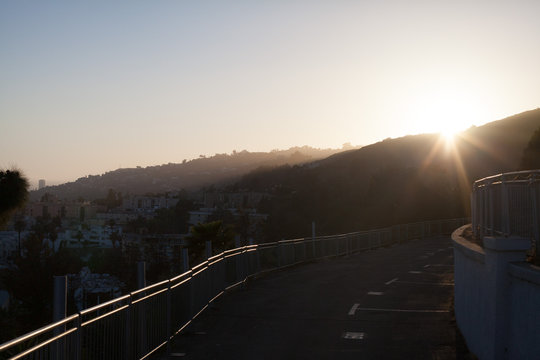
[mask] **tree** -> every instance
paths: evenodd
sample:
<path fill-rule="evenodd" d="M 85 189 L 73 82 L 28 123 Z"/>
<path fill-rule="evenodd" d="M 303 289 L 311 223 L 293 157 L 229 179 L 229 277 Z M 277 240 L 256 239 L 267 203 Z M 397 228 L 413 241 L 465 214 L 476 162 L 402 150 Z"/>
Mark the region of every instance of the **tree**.
<path fill-rule="evenodd" d="M 533 134 L 530 139 L 528 144 L 524 150 L 520 166 L 520 170 L 540 169 L 540 128 L 538 128 Z"/>
<path fill-rule="evenodd" d="M 217 253 L 234 247 L 234 232 L 231 226 L 227 225 L 224 225 L 222 221 L 215 221 L 207 223 L 194 225 L 191 229 L 190 237 L 188 237 L 190 254 L 190 263 L 196 264 L 204 258 L 205 247 L 207 241 L 211 241 L 213 252 Z"/>
<path fill-rule="evenodd" d="M 13 298 L 8 314 L 7 321 L 0 317 L 0 343 L 45 325 L 51 321 L 52 304 L 53 276 L 79 272 L 83 262 L 75 253 L 64 248 L 55 253 L 51 253 L 49 247 L 45 245 L 42 238 L 43 234 L 33 230 L 23 239 L 21 255 L 15 259 L 14 263 L 0 273 L 0 281 Z M 41 231 L 43 227 L 36 227 L 36 230 Z"/>
<path fill-rule="evenodd" d="M 0 170 L 0 227 L 6 224 L 10 217 L 12 212 L 24 205 L 28 196 L 28 181 L 20 171 L 16 170 Z"/>

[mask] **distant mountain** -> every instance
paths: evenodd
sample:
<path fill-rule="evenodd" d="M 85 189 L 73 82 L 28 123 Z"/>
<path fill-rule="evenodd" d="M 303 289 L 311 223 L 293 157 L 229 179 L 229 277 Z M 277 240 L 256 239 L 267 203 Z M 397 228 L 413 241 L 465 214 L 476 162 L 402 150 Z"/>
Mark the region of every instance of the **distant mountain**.
<path fill-rule="evenodd" d="M 100 175 L 90 175 L 69 183 L 44 188 L 30 193 L 30 198 L 34 200 L 39 198 L 46 193 L 55 195 L 61 199 L 76 199 L 81 197 L 87 200 L 92 200 L 105 197 L 109 188 L 118 192 L 136 194 L 162 193 L 184 189 L 189 190 L 194 190 L 205 186 L 214 185 L 220 186 L 226 183 L 237 180 L 242 176 L 257 168 L 264 167 L 273 167 L 288 164 L 292 165 L 305 163 L 330 156 L 344 150 L 342 149 L 317 149 L 304 146 L 302 147 L 294 147 L 287 150 L 274 150 L 270 152 L 253 152 L 243 151 L 230 154 L 219 154 L 209 157 L 203 157 L 181 163 L 172 163 L 156 166 L 119 169 Z"/>
<path fill-rule="evenodd" d="M 471 184 L 477 179 L 494 174 L 516 170 L 519 166 L 523 151 L 535 130 L 540 127 L 540 108 L 477 127 L 472 127 L 458 136 L 453 144 L 447 144 L 438 134 L 428 134 L 389 139 L 355 150 L 340 153 L 321 160 L 299 166 L 283 166 L 267 171 L 256 171 L 245 176 L 235 186 L 253 190 L 270 192 L 273 196 L 260 209 L 270 215 L 267 232 L 269 240 L 302 236 L 310 233 L 311 221 L 316 221 L 319 234 L 329 234 L 424 220 L 465 216 L 469 214 Z"/>

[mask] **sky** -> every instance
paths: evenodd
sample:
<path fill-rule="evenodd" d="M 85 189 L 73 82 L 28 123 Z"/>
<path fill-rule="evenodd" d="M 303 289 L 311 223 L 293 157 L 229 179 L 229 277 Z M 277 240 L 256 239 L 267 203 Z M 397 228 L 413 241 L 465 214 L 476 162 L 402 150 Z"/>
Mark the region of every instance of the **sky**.
<path fill-rule="evenodd" d="M 393 0 L 380 1 L 222 1 L 47 1 L 1 0 L 0 5 L 0 168 L 18 167 L 34 183 L 43 178 L 50 184 L 71 181 L 90 174 L 96 175 L 119 168 L 157 165 L 237 150 L 264 151 L 307 145 L 319 148 L 340 148 L 343 144 L 366 145 L 388 138 L 420 133 L 461 130 L 540 107 L 540 0 L 484 1 Z"/>

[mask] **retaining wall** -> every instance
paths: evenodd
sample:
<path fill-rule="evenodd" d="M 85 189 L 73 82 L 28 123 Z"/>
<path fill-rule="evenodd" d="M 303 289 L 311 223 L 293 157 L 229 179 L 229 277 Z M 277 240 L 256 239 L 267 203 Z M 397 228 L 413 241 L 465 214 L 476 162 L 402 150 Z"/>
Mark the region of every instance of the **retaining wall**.
<path fill-rule="evenodd" d="M 530 246 L 530 240 L 521 238 L 507 238 L 485 237 L 483 241 L 483 248 L 461 237 L 463 230 L 468 226 L 463 226 L 455 231 L 452 236 L 454 246 L 455 298 L 455 311 L 457 324 L 463 335 L 471 352 L 481 360 L 488 359 L 540 359 L 540 268 L 525 262 L 526 251 Z"/>

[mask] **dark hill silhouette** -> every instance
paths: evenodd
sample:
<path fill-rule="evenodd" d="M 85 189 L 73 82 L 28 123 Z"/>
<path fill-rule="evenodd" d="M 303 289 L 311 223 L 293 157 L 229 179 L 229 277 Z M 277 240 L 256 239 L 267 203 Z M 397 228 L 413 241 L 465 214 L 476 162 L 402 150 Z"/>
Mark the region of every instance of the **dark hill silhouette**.
<path fill-rule="evenodd" d="M 202 156 L 194 160 L 155 166 L 119 169 L 100 175 L 91 175 L 80 178 L 76 181 L 31 192 L 30 196 L 33 201 L 39 199 L 46 193 L 55 195 L 61 199 L 77 199 L 81 197 L 87 200 L 92 200 L 105 197 L 109 189 L 113 189 L 118 192 L 134 194 L 163 193 L 182 189 L 191 190 L 214 184 L 218 186 L 231 181 L 235 181 L 241 176 L 261 166 L 272 167 L 287 164 L 300 164 L 327 157 L 343 150 L 337 149 L 318 149 L 305 146 L 301 147 L 294 147 L 287 150 L 274 150 L 270 152 L 253 152 L 243 151 L 230 154 L 219 154 L 209 157 Z"/>
<path fill-rule="evenodd" d="M 534 132 L 540 125 L 540 108 L 477 127 L 471 127 L 456 138 L 454 148 L 446 145 L 445 141 L 436 134 L 425 134 L 385 140 L 362 148 L 337 154 L 325 159 L 300 166 L 284 166 L 271 170 L 260 170 L 244 176 L 236 187 L 268 192 L 274 196 L 265 203 L 262 210 L 270 214 L 267 232 L 269 240 L 309 235 L 312 220 L 316 220 L 319 233 L 329 234 L 400 223 L 442 218 L 467 216 L 469 211 L 470 188 L 473 181 L 489 175 L 517 170 L 525 148 Z"/>

